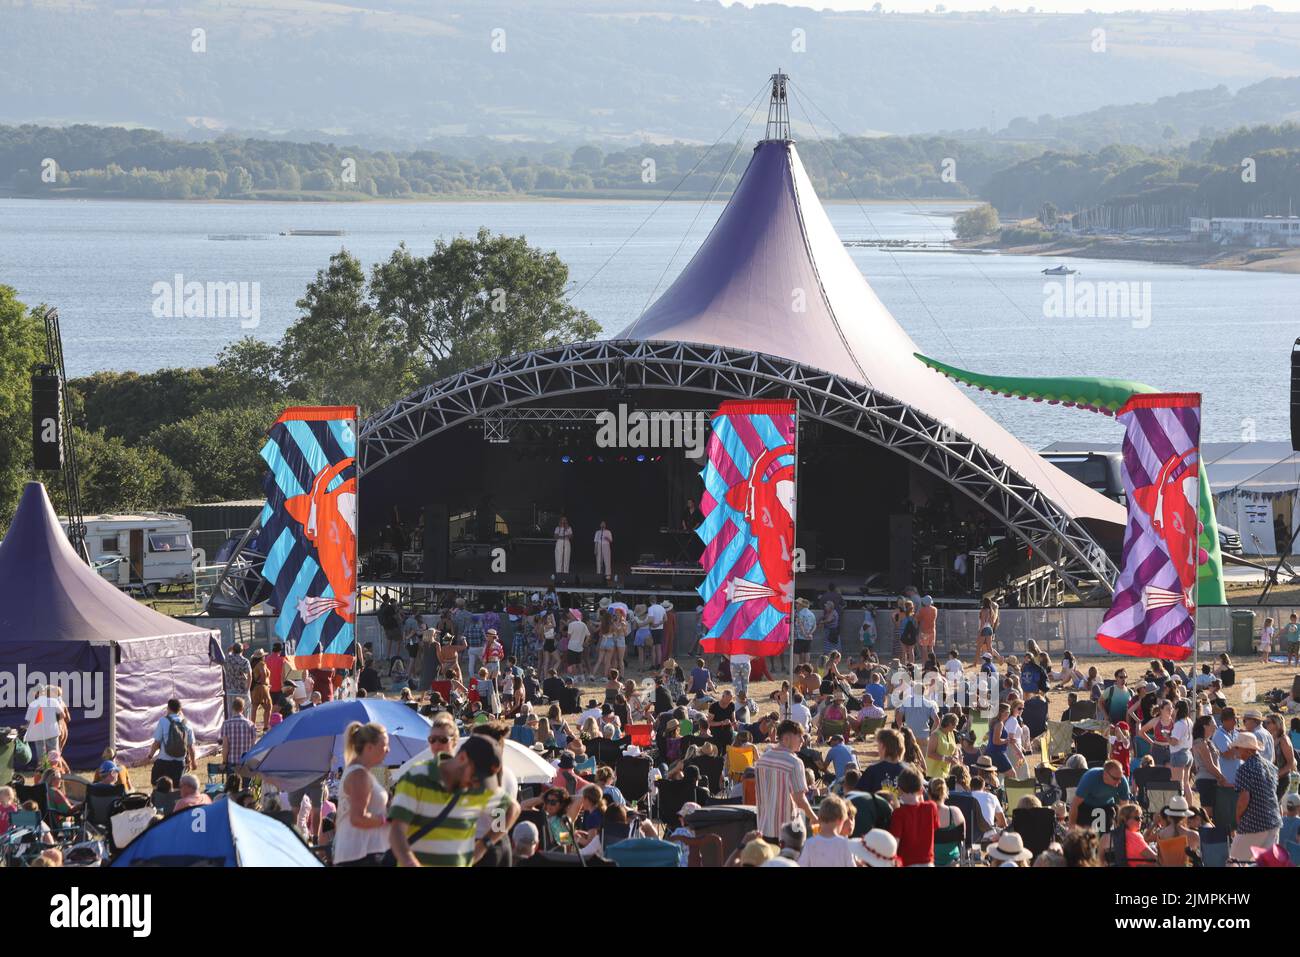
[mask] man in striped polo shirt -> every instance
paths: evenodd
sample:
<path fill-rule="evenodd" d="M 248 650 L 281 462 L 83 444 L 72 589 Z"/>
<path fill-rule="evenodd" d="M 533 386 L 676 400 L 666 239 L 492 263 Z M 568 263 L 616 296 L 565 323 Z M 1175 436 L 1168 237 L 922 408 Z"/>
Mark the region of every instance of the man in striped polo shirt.
<path fill-rule="evenodd" d="M 793 819 L 796 808 L 805 814 L 805 826 L 816 817 L 806 796 L 807 783 L 804 764 L 796 752 L 803 746 L 804 734 L 803 728 L 797 721 L 783 720 L 777 728 L 778 745 L 765 751 L 755 764 L 758 829 L 766 839 L 778 843 L 782 827 Z"/>
<path fill-rule="evenodd" d="M 414 766 L 398 781 L 389 809 L 391 847 L 399 866 L 469 866 L 482 855 L 488 845 L 505 837 L 507 819 L 512 799 L 498 786 L 496 776 L 501 766 L 500 746 L 489 737 L 475 734 L 468 737 L 455 755 L 440 762 L 437 758 Z M 483 813 L 499 815 L 503 826 L 489 828 L 483 837 L 476 840 L 476 826 Z"/>

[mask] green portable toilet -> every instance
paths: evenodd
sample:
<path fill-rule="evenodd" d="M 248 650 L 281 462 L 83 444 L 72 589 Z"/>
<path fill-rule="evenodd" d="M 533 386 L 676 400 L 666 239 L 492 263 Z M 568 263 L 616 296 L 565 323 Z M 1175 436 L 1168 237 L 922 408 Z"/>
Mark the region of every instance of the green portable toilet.
<path fill-rule="evenodd" d="M 1231 622 L 1231 638 L 1230 645 L 1231 653 L 1234 657 L 1247 656 L 1253 654 L 1255 629 L 1254 623 L 1256 616 L 1254 611 L 1247 609 L 1237 609 L 1230 612 Z"/>

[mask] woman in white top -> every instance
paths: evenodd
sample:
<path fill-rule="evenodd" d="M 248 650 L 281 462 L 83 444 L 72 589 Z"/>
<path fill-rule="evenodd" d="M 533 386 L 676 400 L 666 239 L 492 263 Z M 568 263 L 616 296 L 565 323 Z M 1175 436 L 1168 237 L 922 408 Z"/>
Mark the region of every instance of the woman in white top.
<path fill-rule="evenodd" d="M 1183 796 L 1191 795 L 1190 785 L 1192 735 L 1191 704 L 1185 699 L 1177 702 L 1174 706 L 1174 722 L 1169 734 L 1170 759 L 1169 764 L 1173 780 L 1179 783 Z"/>
<path fill-rule="evenodd" d="M 1025 755 L 1022 731 L 1023 726 L 1021 718 L 1023 710 L 1023 700 L 1017 699 L 1011 703 L 1010 713 L 1005 722 L 1003 730 L 1007 740 L 1007 746 L 1006 755 L 1012 766 L 1010 773 L 1018 780 L 1026 780 L 1030 774 Z"/>
<path fill-rule="evenodd" d="M 607 583 L 612 577 L 612 546 L 613 536 L 605 521 L 601 521 L 594 537 L 594 549 L 597 575 L 603 575 Z"/>
<path fill-rule="evenodd" d="M 382 765 L 389 751 L 388 736 L 384 727 L 376 723 L 365 724 L 353 721 L 345 732 L 345 767 L 339 789 L 339 799 L 333 843 L 333 862 L 335 866 L 378 866 L 389 849 L 389 831 L 385 815 L 388 794 L 371 771 Z"/>
<path fill-rule="evenodd" d="M 561 515 L 557 526 L 554 530 L 555 545 L 554 549 L 555 567 L 555 573 L 568 573 L 570 569 L 571 545 L 573 531 L 566 516 Z"/>

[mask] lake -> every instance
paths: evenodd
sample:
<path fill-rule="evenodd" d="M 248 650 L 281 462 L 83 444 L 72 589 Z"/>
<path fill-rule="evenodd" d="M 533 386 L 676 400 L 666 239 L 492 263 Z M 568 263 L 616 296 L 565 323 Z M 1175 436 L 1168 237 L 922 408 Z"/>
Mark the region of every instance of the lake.
<path fill-rule="evenodd" d="M 30 306 L 44 301 L 60 309 L 69 376 L 101 370 L 139 370 L 209 363 L 220 349 L 246 333 L 275 341 L 297 314 L 295 302 L 332 253 L 345 246 L 368 265 L 387 257 L 400 241 L 422 254 L 435 241 L 487 227 L 556 251 L 570 267 L 576 302 L 612 334 L 623 328 L 676 276 L 712 226 L 722 204 L 615 202 L 489 202 L 318 204 L 224 204 L 0 199 L 0 283 L 11 285 Z M 1080 290 L 1092 283 L 1132 283 L 1134 311 L 1115 318 L 1081 318 L 1073 307 L 1077 291 L 1039 274 L 1049 261 L 1030 257 L 850 248 L 858 266 L 922 351 L 956 365 L 994 374 L 1080 374 L 1139 379 L 1168 390 L 1203 392 L 1205 440 L 1286 439 L 1288 432 L 1289 352 L 1299 330 L 1300 277 L 1210 270 L 1122 261 L 1074 260 Z M 844 240 L 908 239 L 934 242 L 951 237 L 951 206 L 933 203 L 905 204 L 828 204 L 829 215 Z M 173 283 L 178 274 L 186 281 L 247 283 L 258 290 L 259 322 L 254 329 L 242 329 L 240 319 L 155 318 L 155 283 Z M 993 416 L 1034 447 L 1065 438 L 1119 440 L 1121 430 L 1101 416 L 971 393 Z M 344 237 L 280 236 L 289 229 L 344 229 Z M 1058 310 L 1062 289 L 1070 301 Z"/>

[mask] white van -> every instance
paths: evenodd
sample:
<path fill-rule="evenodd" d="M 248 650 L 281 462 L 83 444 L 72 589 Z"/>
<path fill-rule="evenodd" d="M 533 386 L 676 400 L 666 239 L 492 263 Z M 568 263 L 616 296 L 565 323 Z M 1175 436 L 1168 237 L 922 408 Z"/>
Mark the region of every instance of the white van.
<path fill-rule="evenodd" d="M 192 544 L 192 523 L 183 516 L 170 513 L 141 513 L 137 514 L 104 514 L 85 517 L 86 545 L 92 563 L 103 578 L 124 590 L 141 591 L 152 597 L 162 585 L 193 583 L 195 554 Z M 66 530 L 67 520 L 62 516 L 60 522 Z"/>

